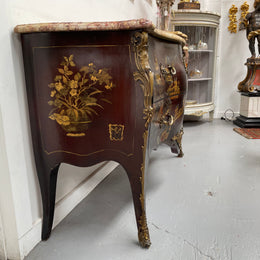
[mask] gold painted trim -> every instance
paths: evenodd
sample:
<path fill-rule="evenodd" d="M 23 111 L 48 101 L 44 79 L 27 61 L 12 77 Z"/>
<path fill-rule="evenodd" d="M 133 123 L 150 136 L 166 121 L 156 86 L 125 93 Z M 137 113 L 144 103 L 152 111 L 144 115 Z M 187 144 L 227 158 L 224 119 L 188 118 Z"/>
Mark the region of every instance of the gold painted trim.
<path fill-rule="evenodd" d="M 128 157 L 131 157 L 135 154 L 131 153 L 129 154 L 119 151 L 121 150 L 107 149 L 101 149 L 103 150 L 99 150 L 88 154 L 81 154 L 67 151 L 63 150 L 58 150 L 50 152 L 49 152 L 46 150 L 43 151 L 48 155 L 51 155 L 55 153 L 65 153 L 74 155 L 84 157 L 90 156 L 94 154 L 100 153 L 106 151 L 110 151 L 117 152 L 124 155 Z"/>
<path fill-rule="evenodd" d="M 174 116 L 173 123 L 179 119 L 184 113 L 184 106 L 182 105 L 179 109 L 179 105 L 178 105 L 175 110 Z"/>
<path fill-rule="evenodd" d="M 31 48 L 34 49 L 39 49 L 37 48 L 41 49 L 56 48 L 71 48 L 78 47 L 76 48 L 92 47 L 113 47 L 124 46 L 128 46 L 130 49 L 130 45 L 128 44 L 116 45 L 116 44 L 114 45 L 62 45 L 64 46 L 60 45 L 46 46 L 35 46 Z"/>
<path fill-rule="evenodd" d="M 78 134 L 74 133 L 76 134 L 71 133 L 67 133 L 66 135 L 72 137 L 81 137 L 85 136 L 85 133 L 76 133 Z"/>
<path fill-rule="evenodd" d="M 105 151 L 104 149 L 102 150 L 97 151 L 87 154 L 81 154 L 67 151 L 63 150 L 57 150 L 50 152 L 49 152 L 46 150 L 44 150 L 47 155 L 50 155 L 56 153 L 64 153 L 80 156 L 90 156 L 94 154 L 101 153 L 99 152 L 103 152 Z"/>

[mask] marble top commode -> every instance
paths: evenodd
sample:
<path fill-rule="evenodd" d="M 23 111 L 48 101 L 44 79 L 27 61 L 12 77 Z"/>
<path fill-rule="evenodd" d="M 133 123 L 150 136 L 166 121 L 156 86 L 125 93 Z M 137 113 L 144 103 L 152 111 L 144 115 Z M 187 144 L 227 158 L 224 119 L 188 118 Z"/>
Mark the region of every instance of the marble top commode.
<path fill-rule="evenodd" d="M 13 30 L 20 35 L 22 46 L 29 113 L 36 170 L 41 191 L 42 205 L 42 240 L 47 240 L 51 233 L 54 214 L 57 178 L 60 165 L 64 163 L 80 167 L 88 167 L 104 161 L 114 161 L 122 165 L 128 177 L 132 193 L 139 242 L 142 247 L 147 248 L 151 245 L 145 210 L 145 177 L 147 173 L 150 152 L 162 143 L 167 144 L 176 156 L 183 157 L 181 141 L 183 133 L 183 121 L 187 82 L 186 65 L 184 55 L 185 36 L 181 33 L 158 30 L 149 20 L 141 19 L 115 22 L 71 23 L 47 23 L 19 25 Z"/>

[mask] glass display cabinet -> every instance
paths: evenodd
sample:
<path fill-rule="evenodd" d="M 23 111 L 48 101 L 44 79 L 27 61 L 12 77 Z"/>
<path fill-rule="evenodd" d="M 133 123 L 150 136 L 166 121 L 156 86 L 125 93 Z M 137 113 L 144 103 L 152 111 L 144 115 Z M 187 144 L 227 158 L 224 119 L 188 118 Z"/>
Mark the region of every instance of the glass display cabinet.
<path fill-rule="evenodd" d="M 209 12 L 203 12 L 199 10 L 179 10 L 173 12 L 171 19 L 171 30 L 180 31 L 188 36 L 188 51 L 189 55 L 188 66 L 188 91 L 185 109 L 185 116 L 192 116 L 196 118 L 201 118 L 204 114 L 209 113 L 209 117 L 212 121 L 214 113 L 214 96 L 215 74 L 215 68 L 217 48 L 218 30 L 220 17 L 218 14 Z"/>

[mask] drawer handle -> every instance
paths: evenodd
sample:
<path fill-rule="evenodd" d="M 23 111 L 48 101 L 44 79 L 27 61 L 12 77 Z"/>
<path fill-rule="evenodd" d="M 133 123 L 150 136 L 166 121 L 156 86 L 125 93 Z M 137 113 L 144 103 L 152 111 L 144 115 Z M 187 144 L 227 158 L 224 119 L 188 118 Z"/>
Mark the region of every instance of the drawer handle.
<path fill-rule="evenodd" d="M 162 124 L 169 126 L 172 126 L 174 122 L 174 118 L 169 112 L 167 113 L 163 116 L 161 118 L 159 121 L 160 126 L 161 128 Z"/>
<path fill-rule="evenodd" d="M 165 124 L 169 126 L 172 126 L 174 122 L 174 117 L 172 115 L 168 114 L 165 116 L 165 118 L 163 122 Z"/>

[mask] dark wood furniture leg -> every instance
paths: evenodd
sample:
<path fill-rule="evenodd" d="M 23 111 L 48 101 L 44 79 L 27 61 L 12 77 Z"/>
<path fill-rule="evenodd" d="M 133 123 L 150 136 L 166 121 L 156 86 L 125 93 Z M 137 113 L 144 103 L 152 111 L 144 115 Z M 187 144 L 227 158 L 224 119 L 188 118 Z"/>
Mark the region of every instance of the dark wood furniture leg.
<path fill-rule="evenodd" d="M 128 164 L 128 167 L 125 167 L 130 183 L 132 194 L 134 206 L 137 225 L 139 242 L 142 248 L 149 248 L 151 244 L 150 239 L 146 216 L 145 201 L 144 180 L 145 182 L 145 166 L 142 162 L 141 166 L 140 164 L 131 163 L 133 164 Z M 143 154 L 144 153 L 140 153 L 140 158 Z"/>
<path fill-rule="evenodd" d="M 43 168 L 37 170 L 41 192 L 43 209 L 42 235 L 42 240 L 47 240 L 49 237 L 52 229 L 54 213 L 55 204 L 56 190 L 57 177 L 60 164 L 58 164 L 52 169 L 46 170 L 49 168 L 41 167 Z"/>

